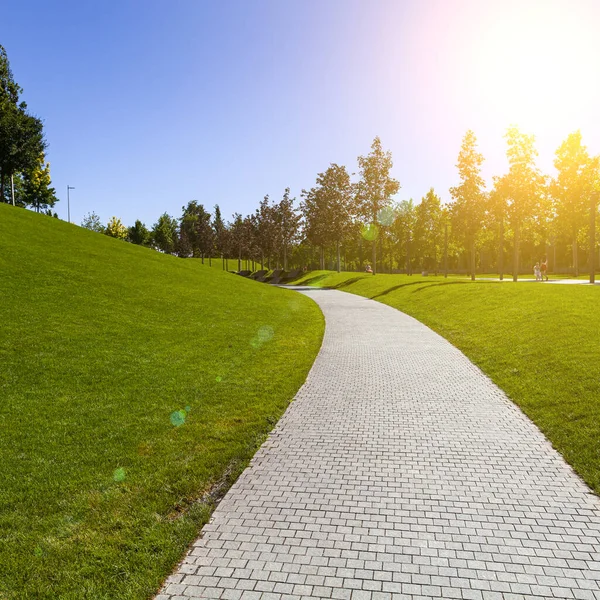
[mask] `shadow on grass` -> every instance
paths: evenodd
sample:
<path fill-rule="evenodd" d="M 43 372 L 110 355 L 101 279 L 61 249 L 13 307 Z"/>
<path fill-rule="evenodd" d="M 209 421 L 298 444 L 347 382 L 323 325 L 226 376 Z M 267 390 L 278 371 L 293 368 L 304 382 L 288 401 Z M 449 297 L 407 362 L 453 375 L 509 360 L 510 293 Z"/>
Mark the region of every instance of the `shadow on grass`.
<path fill-rule="evenodd" d="M 399 289 L 410 286 L 419 285 L 431 285 L 421 280 L 419 281 L 414 281 L 412 282 L 399 284 L 391 287 L 371 297 L 371 299 L 375 299 L 386 295 Z"/>
<path fill-rule="evenodd" d="M 384 296 L 401 288 L 409 286 L 419 285 L 422 286 L 412 291 L 415 293 L 433 287 L 452 285 L 473 284 L 479 284 L 502 283 L 488 280 L 472 281 L 446 281 L 429 283 L 421 280 L 397 285 L 383 291 L 376 295 L 371 297 L 372 300 Z"/>
<path fill-rule="evenodd" d="M 501 281 L 487 280 L 479 280 L 473 281 L 470 280 L 466 281 L 449 281 L 433 283 L 426 284 L 422 287 L 413 291 L 413 293 L 419 292 L 424 289 L 433 287 L 451 285 L 476 284 L 483 284 L 487 285 L 492 284 L 501 284 Z"/>
<path fill-rule="evenodd" d="M 357 282 L 367 278 L 367 276 L 361 276 L 359 277 L 355 277 L 339 283 L 337 285 L 331 286 L 331 289 L 338 289 L 342 288 L 347 287 Z"/>

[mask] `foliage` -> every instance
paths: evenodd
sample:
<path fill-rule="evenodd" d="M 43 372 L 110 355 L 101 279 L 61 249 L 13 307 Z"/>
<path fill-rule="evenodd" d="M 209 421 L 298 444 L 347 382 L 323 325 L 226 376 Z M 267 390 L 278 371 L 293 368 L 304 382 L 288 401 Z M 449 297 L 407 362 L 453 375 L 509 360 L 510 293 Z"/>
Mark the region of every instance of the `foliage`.
<path fill-rule="evenodd" d="M 450 188 L 450 192 L 454 200 L 451 209 L 453 232 L 462 239 L 464 246 L 470 250 L 471 278 L 475 280 L 475 246 L 477 235 L 481 227 L 485 211 L 485 196 L 484 189 L 485 185 L 480 173 L 484 158 L 477 150 L 477 141 L 474 133 L 470 129 L 464 136 L 461 148 L 459 153 L 457 166 L 461 182 L 458 186 Z"/>
<path fill-rule="evenodd" d="M 5 49 L 0 45 L 0 201 L 6 201 L 5 186 L 15 174 L 27 172 L 36 169 L 46 146 L 43 135 L 43 126 L 41 120 L 29 114 L 25 102 L 19 102 L 19 97 L 22 92 L 21 88 L 14 80 Z"/>
<path fill-rule="evenodd" d="M 170 254 L 174 252 L 177 238 L 177 221 L 171 217 L 167 213 L 163 213 L 159 218 L 152 228 L 152 237 L 153 245 L 162 252 Z"/>
<path fill-rule="evenodd" d="M 83 220 L 81 224 L 82 227 L 99 233 L 104 233 L 104 227 L 101 222 L 99 217 L 94 211 L 85 215 Z"/>
<path fill-rule="evenodd" d="M 128 231 L 119 218 L 113 216 L 109 221 L 104 229 L 104 233 L 110 237 L 121 239 L 126 239 L 127 237 Z"/>
<path fill-rule="evenodd" d="M 432 270 L 437 274 L 438 269 L 443 250 L 444 236 L 443 214 L 441 205 L 441 201 L 432 187 L 415 208 L 414 240 L 417 254 L 422 258 L 422 265 L 425 270 Z"/>
<path fill-rule="evenodd" d="M 590 157 L 586 147 L 582 143 L 582 137 L 580 131 L 576 131 L 568 136 L 557 149 L 554 164 L 557 174 L 550 184 L 550 192 L 554 200 L 554 208 L 561 233 L 568 236 L 572 244 L 573 260 L 575 275 L 578 275 L 578 237 L 580 232 L 589 221 L 589 214 L 590 198 L 595 189 L 598 179 L 598 157 Z"/>
<path fill-rule="evenodd" d="M 508 146 L 507 151 L 507 156 L 509 163 L 509 171 L 504 180 L 508 194 L 507 215 L 514 233 L 513 256 L 513 277 L 516 281 L 519 268 L 519 255 L 520 235 L 524 227 L 531 223 L 540 206 L 543 188 L 545 182 L 535 163 L 537 152 L 534 146 L 535 139 L 533 135 L 524 134 L 515 127 L 510 127 L 507 132 L 506 137 Z"/>
<path fill-rule="evenodd" d="M 397 193 L 400 187 L 400 183 L 389 175 L 393 165 L 391 152 L 383 150 L 379 137 L 375 137 L 371 147 L 371 152 L 366 156 L 359 156 L 358 160 L 360 179 L 356 187 L 356 197 L 358 213 L 369 223 L 377 225 L 378 217 L 382 209 L 390 207 L 391 197 Z M 376 249 L 376 241 L 372 244 L 373 274 L 377 272 Z"/>
<path fill-rule="evenodd" d="M 145 246 L 150 246 L 152 239 L 152 235 L 145 225 L 140 220 L 136 220 L 134 225 L 128 228 L 127 233 L 127 241 L 138 245 Z"/>
<path fill-rule="evenodd" d="M 22 200 L 25 204 L 34 208 L 38 212 L 45 210 L 54 206 L 57 201 L 55 190 L 51 185 L 50 168 L 50 164 L 45 161 L 45 155 L 41 153 L 34 167 L 24 172 L 23 183 Z"/>

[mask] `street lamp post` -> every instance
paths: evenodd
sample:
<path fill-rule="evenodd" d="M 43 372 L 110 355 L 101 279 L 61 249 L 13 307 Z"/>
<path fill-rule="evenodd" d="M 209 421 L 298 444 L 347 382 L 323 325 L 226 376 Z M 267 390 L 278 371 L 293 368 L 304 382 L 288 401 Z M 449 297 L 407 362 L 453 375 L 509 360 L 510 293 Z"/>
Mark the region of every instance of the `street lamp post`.
<path fill-rule="evenodd" d="M 67 190 L 68 208 L 68 221 L 70 224 L 70 193 L 69 195 L 70 190 L 74 189 L 76 189 L 72 186 L 67 185 Z"/>

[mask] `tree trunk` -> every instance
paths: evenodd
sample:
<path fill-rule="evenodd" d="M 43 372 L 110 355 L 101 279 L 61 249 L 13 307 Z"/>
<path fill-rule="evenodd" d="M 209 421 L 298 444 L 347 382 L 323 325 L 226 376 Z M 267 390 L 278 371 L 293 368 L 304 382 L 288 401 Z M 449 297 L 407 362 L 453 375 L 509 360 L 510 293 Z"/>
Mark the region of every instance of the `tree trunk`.
<path fill-rule="evenodd" d="M 362 235 L 359 240 L 359 270 L 363 270 L 363 252 Z"/>
<path fill-rule="evenodd" d="M 0 171 L 0 202 L 4 202 L 5 200 L 4 191 L 5 193 L 5 175 L 3 170 L 1 173 Z"/>
<path fill-rule="evenodd" d="M 372 274 L 375 275 L 377 270 L 376 267 L 377 252 L 376 248 L 377 244 L 377 239 L 373 240 L 372 251 Z"/>
<path fill-rule="evenodd" d="M 14 181 L 12 173 L 11 175 L 11 193 L 12 205 L 15 206 L 15 200 L 14 185 Z"/>
<path fill-rule="evenodd" d="M 284 243 L 284 249 L 283 247 L 284 255 L 284 267 L 283 265 L 284 271 L 287 271 L 288 267 L 287 254 L 287 244 Z"/>
<path fill-rule="evenodd" d="M 448 242 L 448 226 L 446 222 L 445 226 L 444 245 L 444 277 L 447 278 L 448 274 L 448 256 L 447 252 Z"/>
<path fill-rule="evenodd" d="M 261 248 L 261 270 L 264 270 L 264 252 Z"/>
<path fill-rule="evenodd" d="M 470 265 L 471 277 L 471 281 L 475 281 L 476 261 L 475 246 L 475 242 L 474 237 L 471 241 L 470 248 Z"/>
<path fill-rule="evenodd" d="M 499 243 L 498 265 L 499 273 L 499 278 L 502 282 L 503 278 L 504 262 L 504 222 L 502 218 L 500 222 Z"/>
<path fill-rule="evenodd" d="M 572 249 L 573 257 L 573 266 L 575 278 L 579 275 L 578 256 L 578 254 L 577 233 L 574 233 L 573 238 L 573 245 Z"/>
<path fill-rule="evenodd" d="M 410 252 L 411 241 L 410 236 L 410 234 L 407 238 L 407 259 L 406 257 L 407 263 L 407 273 L 408 275 L 412 275 L 412 270 Z"/>
<path fill-rule="evenodd" d="M 202 252 L 201 257 L 202 264 L 204 264 L 204 252 L 203 254 Z"/>
<path fill-rule="evenodd" d="M 590 241 L 589 245 L 590 249 L 589 255 L 590 257 L 589 261 L 590 273 L 590 283 L 595 283 L 595 243 L 596 209 L 597 211 L 596 202 L 596 196 L 597 195 L 593 194 L 590 200 Z"/>
<path fill-rule="evenodd" d="M 341 271 L 340 249 L 340 243 L 338 240 L 336 244 L 337 246 L 337 272 L 340 273 Z"/>
<path fill-rule="evenodd" d="M 239 273 L 242 269 L 241 270 L 242 256 L 242 250 L 241 246 L 239 246 L 238 253 L 238 271 Z"/>
<path fill-rule="evenodd" d="M 518 281 L 519 259 L 520 232 L 520 225 L 518 222 L 515 227 L 514 234 L 514 240 L 513 263 L 513 281 Z"/>
<path fill-rule="evenodd" d="M 212 255 L 213 254 L 209 255 L 209 266 L 212 266 Z"/>
<path fill-rule="evenodd" d="M 322 245 L 320 248 L 320 269 L 323 270 L 325 269 L 325 255 L 324 248 Z"/>

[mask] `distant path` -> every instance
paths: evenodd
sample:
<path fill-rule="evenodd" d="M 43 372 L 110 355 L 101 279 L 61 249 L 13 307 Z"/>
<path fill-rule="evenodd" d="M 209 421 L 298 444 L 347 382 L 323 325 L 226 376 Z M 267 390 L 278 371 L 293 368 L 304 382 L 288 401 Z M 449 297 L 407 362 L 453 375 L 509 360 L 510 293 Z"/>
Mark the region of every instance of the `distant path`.
<path fill-rule="evenodd" d="M 269 438 L 218 507 L 211 521 L 156 600 L 211 599 L 274 599 L 331 598 L 358 600 L 458 598 L 480 600 L 538 598 L 600 599 L 600 503 L 532 423 L 456 348 L 416 320 L 390 307 L 362 297 L 333 290 L 302 290 L 318 303 L 326 316 L 324 344 L 303 387 Z"/>

